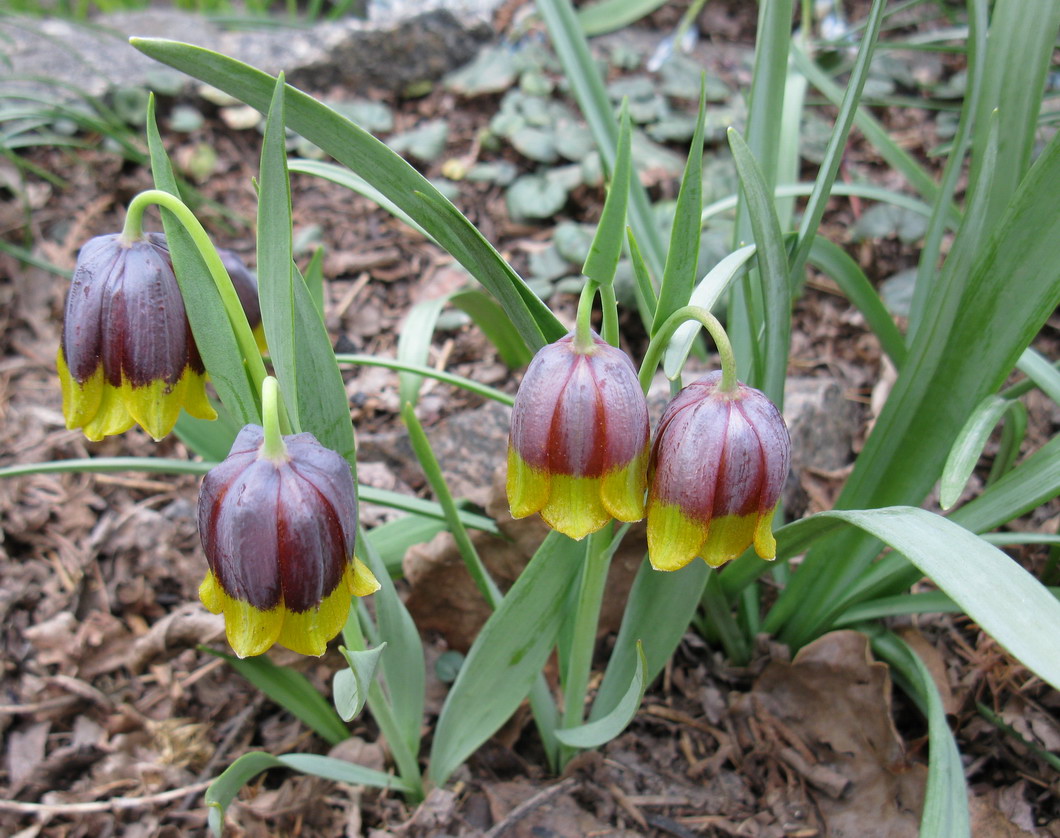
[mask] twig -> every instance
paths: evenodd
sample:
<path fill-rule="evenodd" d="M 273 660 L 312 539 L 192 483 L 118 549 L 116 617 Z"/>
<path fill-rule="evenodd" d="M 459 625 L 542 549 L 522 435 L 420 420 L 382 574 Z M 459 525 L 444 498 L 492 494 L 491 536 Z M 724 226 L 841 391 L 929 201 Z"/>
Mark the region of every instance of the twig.
<path fill-rule="evenodd" d="M 486 833 L 485 838 L 497 838 L 525 817 L 535 809 L 541 806 L 555 796 L 577 784 L 578 779 L 574 777 L 568 777 L 560 782 L 537 793 L 511 811 L 505 818 L 497 823 Z"/>
<path fill-rule="evenodd" d="M 104 812 L 114 810 L 127 810 L 144 808 L 178 799 L 186 795 L 203 791 L 209 786 L 211 781 L 203 781 L 192 785 L 150 795 L 131 797 L 120 796 L 100 801 L 47 804 L 0 799 L 0 811 L 11 811 L 26 814 L 34 814 L 44 816 L 82 814 Z"/>

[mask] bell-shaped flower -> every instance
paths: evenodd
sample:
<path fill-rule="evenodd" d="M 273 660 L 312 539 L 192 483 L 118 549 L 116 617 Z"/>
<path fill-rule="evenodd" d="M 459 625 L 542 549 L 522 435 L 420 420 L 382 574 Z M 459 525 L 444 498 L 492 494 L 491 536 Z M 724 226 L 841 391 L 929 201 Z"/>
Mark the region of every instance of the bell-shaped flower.
<path fill-rule="evenodd" d="M 57 363 L 63 394 L 63 408 L 68 428 L 81 428 L 89 439 L 97 441 L 108 435 L 122 433 L 138 422 L 156 441 L 171 432 L 182 407 L 200 419 L 217 418 L 204 393 L 205 372 L 192 335 L 167 247 L 149 238 L 126 242 L 119 233 L 92 238 L 80 251 L 66 305 L 66 313 Z"/>
<path fill-rule="evenodd" d="M 198 594 L 210 612 L 224 614 L 228 642 L 239 657 L 258 655 L 277 643 L 302 654 L 320 656 L 347 620 L 352 596 L 366 596 L 380 588 L 370 570 L 353 556 L 357 523 L 356 490 L 350 466 L 339 454 L 321 445 L 311 433 L 283 436 L 283 454 L 272 457 L 265 452 L 263 428 L 249 424 L 239 433 L 227 458 L 205 476 L 199 496 L 198 526 L 209 568 Z"/>
<path fill-rule="evenodd" d="M 538 512 L 551 527 L 577 540 L 603 527 L 609 520 L 634 521 L 643 518 L 649 431 L 647 405 L 629 356 L 592 334 L 592 345 L 586 350 L 579 349 L 572 334 L 541 349 L 533 359 L 520 386 L 512 412 L 508 454 L 507 493 L 513 517 L 520 518 Z"/>
<path fill-rule="evenodd" d="M 678 570 L 699 555 L 714 568 L 742 554 L 752 543 L 761 559 L 775 559 L 776 544 L 770 527 L 790 465 L 790 439 L 780 411 L 762 392 L 740 383 L 732 392 L 722 391 L 720 370 L 698 379 L 679 393 L 668 405 L 657 431 L 650 458 L 647 521 L 648 550 L 651 563 L 657 570 Z"/>

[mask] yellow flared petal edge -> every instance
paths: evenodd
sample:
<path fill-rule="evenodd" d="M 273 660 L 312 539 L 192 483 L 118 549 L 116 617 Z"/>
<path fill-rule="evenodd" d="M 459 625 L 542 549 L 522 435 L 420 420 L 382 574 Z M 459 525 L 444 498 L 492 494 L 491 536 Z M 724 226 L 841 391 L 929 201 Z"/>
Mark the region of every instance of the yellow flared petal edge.
<path fill-rule="evenodd" d="M 758 512 L 746 515 L 731 515 L 718 517 L 711 521 L 707 537 L 700 549 L 700 556 L 712 567 L 719 567 L 727 562 L 740 556 L 753 542 L 759 517 Z"/>
<path fill-rule="evenodd" d="M 760 517 L 754 531 L 753 543 L 758 556 L 763 559 L 769 561 L 775 560 L 777 548 L 776 541 L 772 531 L 772 525 L 777 506 Z"/>
<path fill-rule="evenodd" d="M 622 522 L 632 522 L 641 520 L 645 515 L 645 494 L 647 482 L 646 473 L 649 449 L 646 445 L 641 453 L 625 466 L 608 472 L 601 480 L 600 489 L 601 502 L 610 515 Z"/>
<path fill-rule="evenodd" d="M 551 479 L 548 473 L 532 467 L 509 445 L 507 459 L 506 490 L 512 517 L 517 519 L 526 517 L 540 511 L 548 501 L 551 488 Z"/>
<path fill-rule="evenodd" d="M 612 518 L 611 514 L 604 506 L 601 500 L 600 477 L 577 477 L 566 475 L 554 474 L 550 476 L 551 490 L 547 501 L 540 511 L 541 517 L 549 526 L 575 540 L 579 540 L 605 526 Z"/>
<path fill-rule="evenodd" d="M 262 654 L 278 641 L 285 621 L 285 610 L 280 606 L 264 611 L 256 608 L 246 602 L 233 598 L 226 593 L 213 573 L 208 572 L 199 589 L 200 599 L 207 610 L 224 616 L 226 635 L 229 644 L 238 657 L 245 658 Z"/>
<path fill-rule="evenodd" d="M 63 395 L 63 413 L 69 429 L 81 428 L 86 437 L 95 442 L 109 436 L 123 433 L 138 422 L 156 441 L 169 434 L 178 419 L 182 406 L 190 415 L 207 420 L 216 419 L 216 413 L 206 397 L 204 375 L 186 368 L 178 381 L 171 386 L 160 380 L 141 387 L 134 387 L 126 378 L 118 388 L 105 381 L 100 365 L 86 382 L 80 383 L 72 379 L 61 348 L 56 359 Z"/>
<path fill-rule="evenodd" d="M 347 568 L 339 584 L 317 607 L 303 612 L 291 612 L 281 605 L 266 611 L 255 608 L 248 603 L 229 596 L 222 588 L 212 572 L 208 572 L 199 590 L 200 599 L 205 607 L 213 613 L 224 613 L 227 640 L 239 658 L 260 655 L 277 643 L 300 654 L 318 656 L 324 654 L 328 642 L 339 633 L 347 619 L 352 596 L 366 596 L 378 590 L 380 585 L 368 567 L 355 557 Z"/>
<path fill-rule="evenodd" d="M 685 515 L 678 505 L 654 501 L 648 504 L 647 515 L 647 536 L 649 560 L 654 569 L 662 571 L 676 571 L 686 566 L 699 554 L 700 548 L 707 536 L 708 528 L 705 523 L 692 519 Z"/>

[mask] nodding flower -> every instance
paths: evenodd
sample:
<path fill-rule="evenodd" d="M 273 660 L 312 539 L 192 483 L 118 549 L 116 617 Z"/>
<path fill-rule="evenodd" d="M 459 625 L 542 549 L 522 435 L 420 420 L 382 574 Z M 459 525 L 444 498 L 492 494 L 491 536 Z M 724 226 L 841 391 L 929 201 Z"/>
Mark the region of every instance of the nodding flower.
<path fill-rule="evenodd" d="M 605 526 L 613 518 L 627 522 L 643 518 L 649 433 L 647 405 L 629 356 L 593 334 L 590 347 L 580 349 L 572 333 L 540 350 L 532 361 L 518 391 L 512 413 L 508 452 L 507 494 L 513 517 L 522 518 L 537 512 L 553 528 L 577 540 Z"/>
<path fill-rule="evenodd" d="M 238 435 L 227 458 L 204 477 L 198 507 L 198 526 L 209 568 L 199 592 L 203 604 L 213 613 L 224 613 L 227 638 L 238 657 L 259 655 L 276 643 L 302 654 L 319 656 L 346 622 L 352 596 L 365 596 L 379 589 L 379 583 L 369 569 L 353 556 L 357 524 L 356 490 L 350 466 L 339 454 L 321 445 L 311 433 L 283 436 L 280 454 L 267 451 L 263 427 L 249 424 Z"/>
<path fill-rule="evenodd" d="M 79 428 L 93 441 L 128 430 L 135 422 L 157 441 L 171 432 L 182 407 L 191 415 L 208 420 L 217 417 L 205 394 L 205 371 L 193 338 L 167 247 L 151 236 L 127 242 L 119 233 L 92 238 L 80 251 L 68 297 L 57 363 L 63 394 L 63 410 L 68 428 Z"/>
<path fill-rule="evenodd" d="M 721 371 L 712 372 L 683 389 L 669 404 L 659 424 L 650 457 L 647 514 L 648 557 L 656 570 L 679 570 L 699 555 L 713 568 L 737 557 L 753 544 L 762 559 L 775 559 L 776 543 L 770 527 L 790 465 L 790 439 L 780 411 L 762 392 L 738 382 L 732 392 L 720 389 Z"/>

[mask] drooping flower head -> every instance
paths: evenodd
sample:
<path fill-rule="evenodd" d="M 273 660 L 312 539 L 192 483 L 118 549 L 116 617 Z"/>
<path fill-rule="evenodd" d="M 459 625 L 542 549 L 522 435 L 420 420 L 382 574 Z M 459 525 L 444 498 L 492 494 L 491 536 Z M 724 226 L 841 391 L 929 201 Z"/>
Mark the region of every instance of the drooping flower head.
<path fill-rule="evenodd" d="M 577 540 L 603 527 L 609 520 L 634 521 L 643 517 L 649 432 L 647 406 L 632 363 L 626 354 L 592 334 L 592 346 L 582 350 L 571 334 L 541 349 L 532 361 L 518 391 L 512 414 L 508 453 L 507 493 L 513 517 L 520 518 L 537 512 L 553 528 Z"/>
<path fill-rule="evenodd" d="M 714 371 L 683 389 L 669 404 L 659 424 L 650 458 L 647 521 L 649 559 L 657 570 L 678 570 L 699 555 L 714 568 L 738 556 L 753 543 L 759 557 L 774 559 L 777 547 L 770 527 L 790 465 L 790 439 L 779 409 L 761 392 L 741 383 L 730 393 L 720 389 L 721 371 Z"/>
<path fill-rule="evenodd" d="M 118 233 L 93 238 L 81 249 L 67 300 L 63 331 L 57 362 L 63 393 L 63 408 L 68 428 L 80 428 L 91 441 L 124 432 L 137 422 L 156 440 L 170 433 L 182 407 L 200 419 L 217 418 L 204 390 L 205 371 L 192 336 L 167 248 L 150 238 L 127 241 Z"/>
<path fill-rule="evenodd" d="M 370 570 L 353 556 L 357 522 L 356 490 L 350 467 L 339 454 L 321 445 L 311 433 L 283 436 L 284 453 L 278 457 L 265 454 L 263 428 L 248 424 L 237 437 L 227 458 L 205 476 L 199 496 L 198 526 L 209 569 L 199 591 L 202 602 L 213 613 L 224 613 L 228 642 L 240 657 L 259 655 L 277 642 L 301 654 L 322 655 L 328 641 L 342 629 L 349 611 L 351 595 L 366 596 L 380 587 Z"/>

